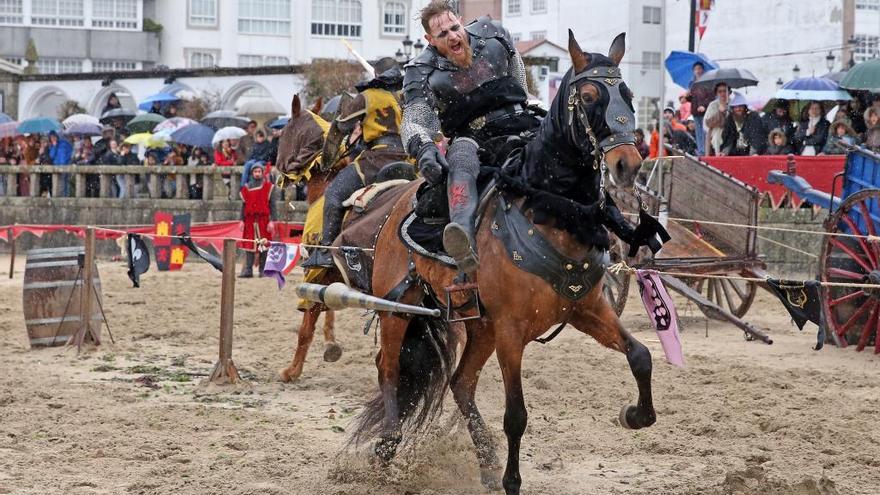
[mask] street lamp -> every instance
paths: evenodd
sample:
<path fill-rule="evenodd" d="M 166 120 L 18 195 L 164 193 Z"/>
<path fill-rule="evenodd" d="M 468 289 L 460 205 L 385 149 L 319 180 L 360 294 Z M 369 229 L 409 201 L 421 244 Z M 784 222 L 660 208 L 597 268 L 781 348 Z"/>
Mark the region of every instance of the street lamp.
<path fill-rule="evenodd" d="M 413 42 L 407 34 L 405 38 L 402 42 L 403 48 L 403 53 L 406 60 L 410 60 L 412 54 Z"/>
<path fill-rule="evenodd" d="M 835 57 L 831 51 L 829 51 L 827 56 L 825 57 L 826 65 L 827 68 L 830 73 L 833 70 L 835 61 Z"/>
<path fill-rule="evenodd" d="M 394 58 L 399 64 L 403 64 L 407 62 L 407 61 L 401 49 L 397 49 L 397 50 L 394 55 Z"/>
<path fill-rule="evenodd" d="M 778 90 L 782 89 L 784 82 L 781 78 L 778 78 L 775 84 L 776 84 L 777 91 Z"/>
<path fill-rule="evenodd" d="M 798 79 L 800 74 L 801 69 L 800 69 L 798 65 L 797 64 L 793 67 L 792 71 L 793 79 Z"/>
<path fill-rule="evenodd" d="M 417 57 L 421 54 L 425 46 L 421 39 L 417 39 L 413 47 L 415 51 L 414 55 Z"/>

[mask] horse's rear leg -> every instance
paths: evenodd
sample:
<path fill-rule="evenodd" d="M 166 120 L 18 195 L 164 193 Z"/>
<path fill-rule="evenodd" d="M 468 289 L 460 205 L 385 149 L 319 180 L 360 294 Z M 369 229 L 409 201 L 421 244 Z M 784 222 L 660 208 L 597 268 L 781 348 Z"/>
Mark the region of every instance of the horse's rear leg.
<path fill-rule="evenodd" d="M 298 379 L 301 374 L 308 350 L 313 338 L 318 317 L 320 314 L 320 306 L 316 304 L 303 311 L 303 319 L 298 334 L 298 343 L 291 364 L 279 372 L 280 379 L 285 382 L 289 382 Z"/>
<path fill-rule="evenodd" d="M 602 296 L 594 298 L 594 304 L 585 304 L 575 312 L 570 322 L 572 326 L 596 339 L 601 344 L 625 354 L 639 390 L 639 398 L 636 406 L 624 406 L 620 412 L 619 419 L 622 426 L 629 429 L 638 429 L 653 425 L 657 419 L 653 406 L 651 388 L 652 362 L 650 353 L 646 347 L 630 335 L 622 326 L 617 316 Z"/>
<path fill-rule="evenodd" d="M 493 328 L 489 325 L 484 326 L 469 320 L 467 324 L 467 339 L 462 357 L 452 378 L 451 387 L 456 402 L 462 414 L 467 421 L 467 426 L 474 444 L 481 471 L 481 482 L 488 488 L 494 490 L 500 489 L 500 465 L 497 457 L 495 443 L 475 403 L 475 392 L 480 371 L 495 349 Z"/>
<path fill-rule="evenodd" d="M 334 328 L 335 318 L 335 312 L 331 310 L 324 311 L 324 340 L 325 342 L 323 358 L 325 362 L 336 362 L 341 356 L 343 351 L 341 346 L 336 343 L 335 338 Z"/>

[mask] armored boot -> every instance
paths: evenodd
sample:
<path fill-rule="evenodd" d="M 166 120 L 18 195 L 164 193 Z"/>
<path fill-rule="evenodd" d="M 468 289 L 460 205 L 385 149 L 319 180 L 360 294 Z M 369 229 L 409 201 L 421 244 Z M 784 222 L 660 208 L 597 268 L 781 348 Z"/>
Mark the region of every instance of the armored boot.
<path fill-rule="evenodd" d="M 323 228 L 321 238 L 321 245 L 326 246 L 330 246 L 340 232 L 344 214 L 344 210 L 341 206 L 337 207 L 329 203 L 325 203 L 323 223 Z M 330 249 L 322 248 L 318 248 L 309 254 L 308 258 L 302 265 L 303 269 L 316 268 L 330 268 L 334 267 L 334 261 Z"/>
<path fill-rule="evenodd" d="M 253 251 L 246 251 L 244 264 L 242 270 L 238 276 L 240 278 L 253 278 L 253 268 L 255 256 Z"/>
<path fill-rule="evenodd" d="M 474 227 L 474 217 L 477 206 L 478 196 L 475 178 L 469 174 L 456 173 L 453 168 L 449 173 L 447 190 L 450 215 L 450 223 L 446 225 L 443 234 L 443 245 L 445 250 L 456 262 L 459 270 L 469 275 L 473 275 L 479 266 L 479 262 L 477 254 Z"/>

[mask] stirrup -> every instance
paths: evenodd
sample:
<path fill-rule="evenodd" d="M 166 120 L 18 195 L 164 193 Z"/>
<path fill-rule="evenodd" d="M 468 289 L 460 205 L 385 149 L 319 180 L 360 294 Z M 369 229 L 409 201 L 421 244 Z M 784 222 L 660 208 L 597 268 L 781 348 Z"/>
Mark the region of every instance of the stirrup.
<path fill-rule="evenodd" d="M 446 321 L 450 323 L 457 322 L 480 319 L 482 316 L 482 306 L 480 301 L 478 284 L 475 282 L 470 282 L 466 273 L 460 272 L 453 281 L 453 285 L 448 286 L 444 288 L 446 303 Z M 471 297 L 465 303 L 458 307 L 452 308 L 452 293 L 472 291 Z M 475 316 L 465 316 L 458 318 L 453 318 L 452 315 L 453 310 L 458 311 L 465 311 L 473 307 L 477 308 Z"/>
<path fill-rule="evenodd" d="M 443 234 L 443 246 L 448 255 L 454 259 L 459 270 L 472 277 L 476 272 L 479 266 L 479 260 L 471 241 L 471 236 L 469 236 L 464 227 L 457 223 L 453 222 L 446 225 Z"/>

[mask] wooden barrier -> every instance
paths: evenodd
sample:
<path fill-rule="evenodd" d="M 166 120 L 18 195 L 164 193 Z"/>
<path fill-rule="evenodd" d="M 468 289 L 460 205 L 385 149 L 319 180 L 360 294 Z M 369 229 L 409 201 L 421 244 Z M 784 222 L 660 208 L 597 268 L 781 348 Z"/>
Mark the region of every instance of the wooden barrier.
<path fill-rule="evenodd" d="M 234 314 L 235 266 L 236 254 L 236 241 L 232 239 L 225 239 L 223 250 L 223 266 L 221 296 L 221 307 L 219 353 L 219 358 L 209 378 L 209 382 L 219 384 L 231 384 L 239 381 L 240 377 L 232 359 L 232 346 Z"/>

